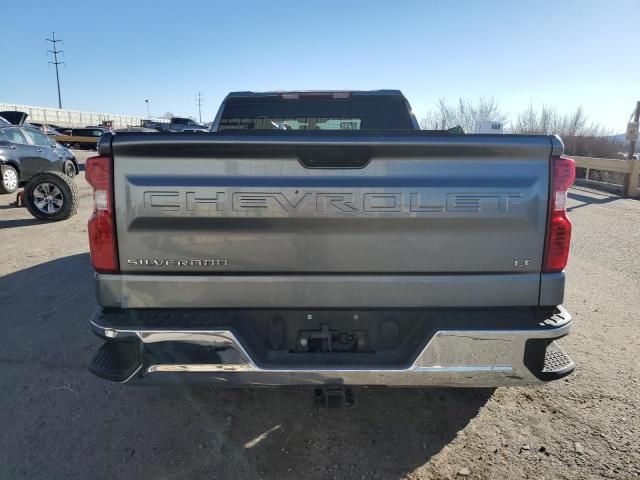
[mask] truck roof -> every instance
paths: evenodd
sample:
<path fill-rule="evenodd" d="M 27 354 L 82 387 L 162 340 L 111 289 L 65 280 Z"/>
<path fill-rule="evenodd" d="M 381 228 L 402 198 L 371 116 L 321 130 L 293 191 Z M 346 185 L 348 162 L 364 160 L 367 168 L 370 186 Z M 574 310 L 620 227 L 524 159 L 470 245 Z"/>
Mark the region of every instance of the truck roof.
<path fill-rule="evenodd" d="M 296 95 L 305 96 L 334 96 L 337 98 L 355 96 L 395 96 L 404 97 L 403 93 L 399 90 L 395 89 L 382 89 L 378 90 L 305 90 L 283 91 L 269 91 L 265 92 L 243 91 L 231 92 L 226 96 L 225 101 L 232 99 L 252 98 L 273 97 L 280 97 L 285 98 Z"/>
<path fill-rule="evenodd" d="M 218 131 L 223 115 L 241 119 L 278 118 L 286 112 L 287 118 L 310 117 L 325 118 L 356 118 L 363 123 L 363 129 L 419 129 L 419 125 L 406 98 L 400 90 L 381 89 L 368 91 L 362 90 L 312 90 L 276 91 L 261 92 L 247 91 L 230 92 L 224 99 L 211 127 L 211 131 Z"/>

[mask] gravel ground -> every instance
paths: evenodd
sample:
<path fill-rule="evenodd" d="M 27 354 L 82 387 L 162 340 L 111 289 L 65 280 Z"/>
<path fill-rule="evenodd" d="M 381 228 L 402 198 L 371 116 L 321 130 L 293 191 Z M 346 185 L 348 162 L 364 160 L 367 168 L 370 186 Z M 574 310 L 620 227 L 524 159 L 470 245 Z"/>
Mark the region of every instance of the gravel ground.
<path fill-rule="evenodd" d="M 640 288 L 640 203 L 581 187 L 573 188 L 570 202 L 574 236 L 565 304 L 575 318 L 574 332 L 561 342 L 579 366 L 570 378 L 538 388 L 462 389 L 358 389 L 356 408 L 327 411 L 314 407 L 310 391 L 303 389 L 214 390 L 209 388 L 125 387 L 96 379 L 85 368 L 99 341 L 89 332 L 88 319 L 95 306 L 92 272 L 87 253 L 86 222 L 91 206 L 90 192 L 81 173 L 78 182 L 82 196 L 79 214 L 65 223 L 39 224 L 23 209 L 10 208 L 11 195 L 0 196 L 0 315 L 3 329 L 0 340 L 0 479 L 251 478 L 282 479 L 313 478 L 438 479 L 442 478 L 543 479 L 636 478 L 640 475 L 640 384 L 638 296 Z"/>

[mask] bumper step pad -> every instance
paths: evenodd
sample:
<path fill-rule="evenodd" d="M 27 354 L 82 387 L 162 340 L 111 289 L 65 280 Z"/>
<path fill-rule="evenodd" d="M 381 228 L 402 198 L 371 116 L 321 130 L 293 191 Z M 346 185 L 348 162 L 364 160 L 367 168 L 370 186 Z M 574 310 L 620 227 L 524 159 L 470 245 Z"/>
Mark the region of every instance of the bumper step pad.
<path fill-rule="evenodd" d="M 549 352 L 549 350 L 545 356 L 545 360 L 543 372 L 555 372 L 563 369 L 572 365 L 573 363 L 569 355 L 564 352 L 560 351 Z"/>
<path fill-rule="evenodd" d="M 550 373 L 561 372 L 568 368 L 574 369 L 574 363 L 567 353 L 561 350 L 557 344 L 554 341 L 547 349 L 545 355 L 543 373 Z"/>
<path fill-rule="evenodd" d="M 98 376 L 105 379 L 116 382 L 123 382 L 130 378 L 142 365 L 142 357 L 139 342 L 105 342 L 90 362 L 89 371 Z"/>
<path fill-rule="evenodd" d="M 555 341 L 543 340 L 530 340 L 525 351 L 525 364 L 535 376 L 544 381 L 558 380 L 572 373 L 575 369 L 575 365 L 572 359 L 560 347 Z"/>

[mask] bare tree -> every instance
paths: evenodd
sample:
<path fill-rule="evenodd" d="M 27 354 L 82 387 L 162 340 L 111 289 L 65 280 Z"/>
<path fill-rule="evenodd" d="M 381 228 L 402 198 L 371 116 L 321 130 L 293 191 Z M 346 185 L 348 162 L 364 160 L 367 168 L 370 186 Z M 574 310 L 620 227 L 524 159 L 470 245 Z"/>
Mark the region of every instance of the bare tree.
<path fill-rule="evenodd" d="M 615 140 L 613 133 L 594 123 L 590 123 L 581 105 L 570 114 L 559 114 L 555 108 L 543 104 L 539 111 L 531 104 L 528 108 L 519 114 L 515 123 L 508 133 L 527 134 L 557 134 L 564 140 L 566 152 L 571 155 L 599 157 L 615 157 L 620 146 Z"/>
<path fill-rule="evenodd" d="M 616 141 L 613 132 L 605 129 L 601 125 L 590 122 L 582 106 L 577 107 L 571 114 L 560 114 L 555 107 L 543 104 L 539 109 L 530 104 L 526 109 L 518 114 L 515 120 L 507 130 L 508 133 L 521 134 L 557 134 L 564 140 L 566 153 L 570 155 L 610 158 L 615 158 L 621 146 Z M 438 100 L 434 108 L 420 122 L 423 129 L 444 129 L 460 126 L 466 132 L 473 132 L 476 121 L 493 121 L 504 122 L 509 118 L 501 109 L 498 102 L 493 98 L 481 98 L 475 101 L 460 98 L 457 104 L 451 106 L 443 99 Z"/>
<path fill-rule="evenodd" d="M 161 117 L 161 118 L 166 119 L 170 119 L 174 117 L 175 115 L 171 112 L 165 112 Z"/>
<path fill-rule="evenodd" d="M 566 136 L 576 136 L 580 134 L 584 130 L 586 126 L 587 118 L 581 105 L 574 112 L 574 113 L 566 117 L 562 128 L 563 132 L 562 134 Z"/>
<path fill-rule="evenodd" d="M 423 130 L 438 130 L 442 128 L 442 117 L 439 113 L 433 110 L 426 113 L 428 114 L 420 120 L 420 125 Z"/>
<path fill-rule="evenodd" d="M 529 134 L 557 134 L 561 136 L 574 136 L 583 134 L 587 128 L 587 118 L 581 105 L 572 114 L 566 115 L 559 114 L 555 108 L 543 104 L 539 111 L 531 104 L 530 104 L 528 108 L 519 114 L 515 123 L 511 129 L 512 133 Z"/>
<path fill-rule="evenodd" d="M 429 111 L 426 116 L 422 119 L 421 124 L 422 128 L 428 129 L 451 128 L 459 125 L 466 132 L 473 132 L 474 130 L 476 121 L 491 121 L 502 122 L 506 121 L 508 117 L 500 108 L 498 101 L 491 97 L 488 98 L 482 97 L 475 101 L 467 99 L 459 98 L 457 103 L 453 105 L 447 103 L 445 99 L 439 99 L 434 110 Z"/>

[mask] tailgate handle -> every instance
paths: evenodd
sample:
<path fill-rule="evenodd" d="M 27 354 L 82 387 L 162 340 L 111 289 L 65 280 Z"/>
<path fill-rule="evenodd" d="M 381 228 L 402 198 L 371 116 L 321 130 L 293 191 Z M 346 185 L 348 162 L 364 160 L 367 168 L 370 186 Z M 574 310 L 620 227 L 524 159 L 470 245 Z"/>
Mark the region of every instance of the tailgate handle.
<path fill-rule="evenodd" d="M 356 169 L 363 168 L 370 162 L 372 155 L 372 151 L 371 147 L 353 146 L 336 147 L 332 146 L 320 146 L 316 147 L 306 147 L 298 149 L 298 154 L 299 162 L 306 168 L 329 169 Z"/>

